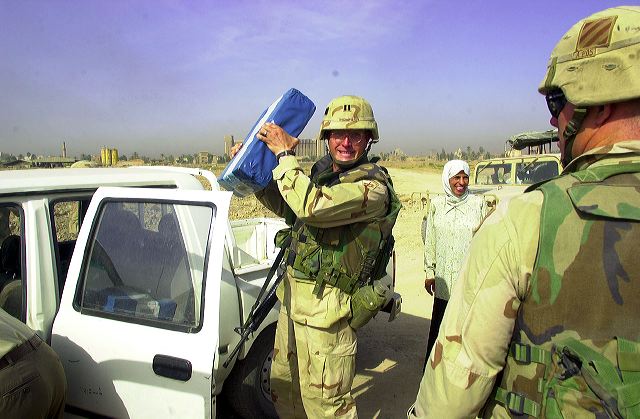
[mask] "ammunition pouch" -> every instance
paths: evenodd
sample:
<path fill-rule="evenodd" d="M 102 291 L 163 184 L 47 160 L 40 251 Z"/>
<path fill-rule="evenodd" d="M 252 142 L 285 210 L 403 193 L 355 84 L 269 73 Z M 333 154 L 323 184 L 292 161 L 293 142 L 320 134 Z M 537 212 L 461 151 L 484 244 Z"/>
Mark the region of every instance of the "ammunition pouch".
<path fill-rule="evenodd" d="M 295 278 L 304 281 L 315 282 L 313 293 L 320 296 L 325 285 L 336 287 L 350 295 L 366 282 L 359 279 L 363 276 L 359 273 L 349 274 L 340 261 L 343 251 L 340 245 L 342 229 L 319 229 L 309 226 L 295 226 L 292 235 L 292 245 L 286 263 L 293 268 Z"/>
<path fill-rule="evenodd" d="M 362 286 L 355 291 L 351 298 L 351 317 L 348 322 L 353 329 L 357 329 L 363 326 L 371 320 L 383 306 L 386 300 L 385 291 L 385 286 L 376 281 L 374 284 Z"/>
<path fill-rule="evenodd" d="M 276 233 L 276 234 L 274 238 L 274 243 L 276 247 L 281 248 L 286 245 L 287 246 L 290 244 L 286 241 L 292 234 L 291 228 L 285 228 L 280 230 Z"/>
<path fill-rule="evenodd" d="M 313 293 L 319 296 L 322 292 L 322 288 L 326 285 L 332 286 L 338 288 L 347 294 L 351 295 L 363 284 L 360 280 L 360 275 L 351 276 L 335 268 L 332 261 L 326 263 L 322 262 L 323 253 L 330 256 L 332 252 L 328 251 L 323 252 L 321 248 L 317 247 L 311 251 L 303 254 L 296 254 L 291 251 L 287 262 L 293 269 L 295 278 L 304 281 L 315 282 Z"/>

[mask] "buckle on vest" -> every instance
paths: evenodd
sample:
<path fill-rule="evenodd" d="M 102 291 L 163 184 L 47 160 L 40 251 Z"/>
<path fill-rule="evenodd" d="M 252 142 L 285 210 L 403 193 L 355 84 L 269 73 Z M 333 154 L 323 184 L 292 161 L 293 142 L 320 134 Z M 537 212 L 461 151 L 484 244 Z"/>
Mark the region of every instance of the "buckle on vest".
<path fill-rule="evenodd" d="M 508 392 L 506 396 L 506 406 L 511 413 L 517 415 L 523 415 L 524 413 L 525 398 L 523 395 L 513 392 Z"/>
<path fill-rule="evenodd" d="M 512 357 L 519 363 L 530 364 L 531 362 L 531 346 L 529 345 L 517 343 L 513 343 L 510 348 Z"/>
<path fill-rule="evenodd" d="M 560 363 L 565 369 L 560 375 L 560 380 L 565 380 L 576 375 L 580 373 L 582 364 L 579 358 L 576 357 L 568 348 L 564 347 L 560 356 Z"/>

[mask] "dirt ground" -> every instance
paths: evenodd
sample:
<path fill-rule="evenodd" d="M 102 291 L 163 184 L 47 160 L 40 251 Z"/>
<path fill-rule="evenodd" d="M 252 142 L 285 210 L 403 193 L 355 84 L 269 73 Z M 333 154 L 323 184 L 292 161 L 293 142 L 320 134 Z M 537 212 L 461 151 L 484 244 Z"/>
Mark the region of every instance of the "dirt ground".
<path fill-rule="evenodd" d="M 388 322 L 388 313 L 381 313 L 367 325 L 358 332 L 357 374 L 353 386 L 360 418 L 400 418 L 406 415 L 406 411 L 415 399 L 421 378 L 433 298 L 426 293 L 423 286 L 424 278 L 422 256 L 423 247 L 420 230 L 423 212 L 418 193 L 428 191 L 441 191 L 440 170 L 420 167 L 411 169 L 389 168 L 395 189 L 404 205 L 393 231 L 396 241 L 396 291 L 402 295 L 402 313 L 392 323 Z M 253 196 L 240 199 L 233 197 L 231 210 L 233 218 L 272 216 Z"/>

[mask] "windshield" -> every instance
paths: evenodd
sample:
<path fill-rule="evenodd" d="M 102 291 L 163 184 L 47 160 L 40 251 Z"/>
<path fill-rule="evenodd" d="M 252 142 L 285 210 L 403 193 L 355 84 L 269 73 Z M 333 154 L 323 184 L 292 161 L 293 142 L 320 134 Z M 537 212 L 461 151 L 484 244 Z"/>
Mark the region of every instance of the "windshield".
<path fill-rule="evenodd" d="M 479 166 L 476 172 L 475 184 L 484 185 L 489 185 L 506 184 L 511 183 L 511 163 L 494 162 L 496 163 L 489 163 L 483 166 Z"/>
<path fill-rule="evenodd" d="M 559 172 L 557 163 L 552 161 L 535 161 L 531 162 L 524 162 L 516 164 L 516 175 L 517 183 L 522 184 L 534 184 L 551 178 L 557 176 Z"/>
<path fill-rule="evenodd" d="M 512 162 L 506 162 L 502 161 L 485 163 L 480 163 L 476 171 L 476 175 L 474 180 L 475 184 L 480 185 L 520 184 L 527 185 L 537 183 L 551 178 L 559 174 L 559 168 L 557 162 L 553 161 L 539 161 L 537 158 L 532 161 L 520 161 L 515 163 L 515 177 L 512 173 Z"/>

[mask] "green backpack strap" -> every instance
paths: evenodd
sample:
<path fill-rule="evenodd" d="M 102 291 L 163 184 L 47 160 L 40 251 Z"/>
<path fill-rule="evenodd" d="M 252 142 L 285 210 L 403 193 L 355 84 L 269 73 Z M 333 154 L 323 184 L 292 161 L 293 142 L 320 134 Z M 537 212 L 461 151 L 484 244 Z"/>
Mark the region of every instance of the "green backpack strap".
<path fill-rule="evenodd" d="M 541 410 L 540 404 L 519 393 L 511 392 L 499 387 L 494 390 L 493 398 L 509 410 L 512 414 L 519 415 L 525 414 L 534 417 L 538 417 Z M 512 341 L 509 348 L 509 352 L 508 356 L 512 358 L 520 364 L 529 364 L 533 362 L 544 365 L 548 367 L 552 359 L 550 352 L 535 346 Z"/>
<path fill-rule="evenodd" d="M 618 364 L 625 382 L 629 380 L 636 381 L 640 381 L 640 344 L 635 342 L 630 341 L 623 338 L 617 338 L 618 348 L 617 356 L 618 358 Z"/>
<path fill-rule="evenodd" d="M 533 362 L 547 366 L 550 365 L 552 358 L 550 352 L 535 346 L 520 343 L 516 342 L 512 342 L 509 349 L 511 356 L 520 363 L 527 364 Z"/>
<path fill-rule="evenodd" d="M 536 402 L 518 393 L 508 391 L 502 388 L 496 388 L 493 396 L 495 400 L 505 406 L 513 415 L 521 415 L 525 414 L 534 417 L 538 417 L 540 413 L 540 405 Z"/>
<path fill-rule="evenodd" d="M 627 340 L 623 338 L 617 338 L 618 348 L 617 356 L 618 360 L 618 365 L 624 384 L 618 391 L 618 398 L 619 408 L 625 411 L 627 417 L 640 417 L 640 343 Z"/>

